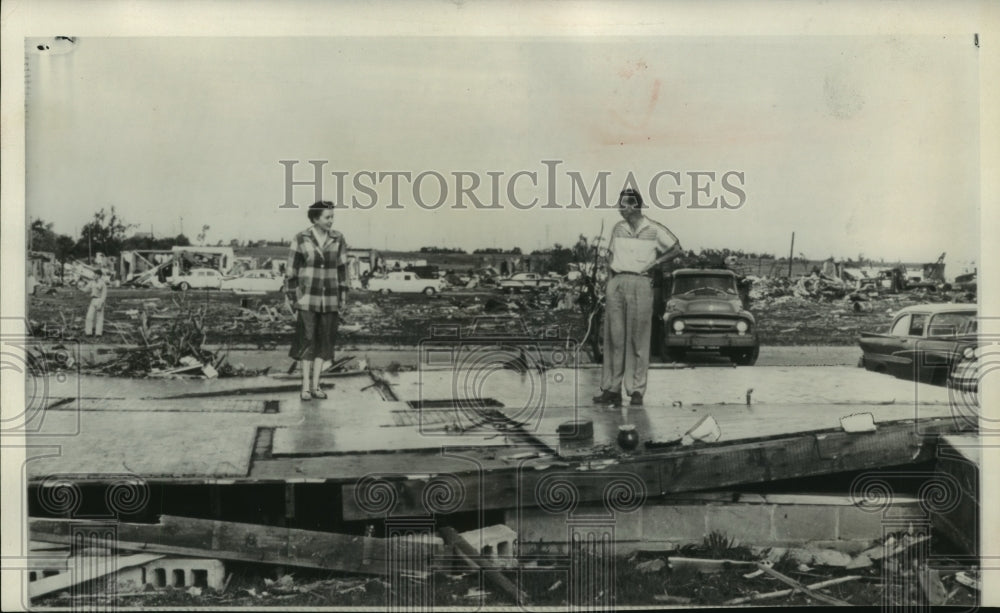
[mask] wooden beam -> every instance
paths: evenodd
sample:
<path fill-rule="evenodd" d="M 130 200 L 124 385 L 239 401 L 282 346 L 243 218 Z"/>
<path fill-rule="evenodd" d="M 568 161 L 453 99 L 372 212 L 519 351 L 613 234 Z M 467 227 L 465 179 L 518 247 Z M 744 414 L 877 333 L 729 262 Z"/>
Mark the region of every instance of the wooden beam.
<path fill-rule="evenodd" d="M 742 597 L 729 600 L 722 603 L 725 606 L 742 604 L 791 595 L 797 591 L 795 587 L 788 589 L 753 595 L 748 597 Z M 851 575 L 823 581 L 811 584 L 804 587 L 810 590 L 818 590 L 839 584 L 858 580 L 862 578 L 860 575 Z"/>
<path fill-rule="evenodd" d="M 371 574 L 386 574 L 387 561 L 395 542 L 379 538 L 221 521 L 167 516 L 162 516 L 159 524 L 115 523 L 117 538 L 115 546 L 120 549 L 175 554 Z M 73 527 L 107 524 L 84 520 L 29 519 L 31 539 L 46 542 L 71 543 Z M 438 550 L 434 545 L 428 545 L 426 554 L 430 556 Z M 418 544 L 407 543 L 410 550 Z M 367 551 L 368 562 L 364 560 Z"/>
<path fill-rule="evenodd" d="M 475 561 L 479 556 L 479 552 L 451 527 L 440 527 L 439 532 L 446 545 L 451 547 L 466 566 L 478 572 L 483 572 L 486 578 L 494 585 L 506 593 L 518 605 L 529 605 L 526 594 L 498 570 L 481 566 Z"/>
<path fill-rule="evenodd" d="M 758 563 L 758 568 L 767 574 L 790 586 L 794 591 L 799 591 L 813 599 L 834 606 L 851 606 L 845 601 L 823 594 L 800 583 L 764 564 Z"/>
<path fill-rule="evenodd" d="M 451 474 L 461 482 L 464 499 L 451 511 L 545 506 L 538 499 L 538 489 L 543 480 L 558 472 L 561 481 L 572 485 L 579 503 L 605 500 L 608 483 L 624 477 L 643 482 L 646 497 L 786 479 L 916 463 L 933 459 L 938 433 L 953 430 L 952 420 L 933 419 L 882 424 L 876 432 L 855 433 L 833 430 L 772 437 L 748 442 L 702 444 L 624 459 L 601 470 L 577 470 L 588 461 L 573 461 L 565 468 L 553 467 L 543 470 L 515 468 Z M 342 507 L 345 521 L 391 516 L 425 515 L 431 511 L 423 507 L 424 490 L 433 480 L 406 479 L 404 474 L 387 476 L 396 492 L 394 509 L 371 512 L 357 505 L 356 496 L 365 499 L 354 484 L 343 485 Z"/>

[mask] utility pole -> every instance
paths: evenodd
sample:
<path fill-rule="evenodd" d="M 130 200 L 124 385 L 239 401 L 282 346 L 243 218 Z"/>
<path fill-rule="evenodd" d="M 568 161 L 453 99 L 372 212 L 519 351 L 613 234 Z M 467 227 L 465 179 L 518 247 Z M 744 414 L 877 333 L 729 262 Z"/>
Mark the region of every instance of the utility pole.
<path fill-rule="evenodd" d="M 791 237 L 791 242 L 789 259 L 788 270 L 788 277 L 791 278 L 792 274 L 792 265 L 794 249 L 795 233 L 793 230 Z"/>

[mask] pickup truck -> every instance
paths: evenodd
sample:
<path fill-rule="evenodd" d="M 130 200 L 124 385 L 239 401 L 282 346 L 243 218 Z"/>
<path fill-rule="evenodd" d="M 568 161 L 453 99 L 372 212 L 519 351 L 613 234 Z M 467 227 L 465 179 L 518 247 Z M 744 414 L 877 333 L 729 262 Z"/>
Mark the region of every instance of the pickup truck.
<path fill-rule="evenodd" d="M 539 274 L 538 273 L 518 273 L 507 278 L 499 279 L 498 284 L 499 288 L 505 293 L 518 292 L 522 290 L 528 290 L 547 289 L 556 286 L 560 283 L 560 279 Z"/>
<path fill-rule="evenodd" d="M 665 276 L 664 294 L 663 337 L 667 356 L 674 361 L 681 361 L 688 350 L 716 350 L 736 364 L 748 366 L 755 364 L 759 354 L 759 340 L 755 318 L 743 305 L 739 292 L 736 273 L 725 269 L 678 269 Z"/>
<path fill-rule="evenodd" d="M 977 332 L 977 310 L 975 305 L 938 303 L 912 306 L 901 309 L 894 317 L 887 333 L 862 332 L 858 340 L 863 353 L 859 364 L 868 370 L 890 374 L 898 377 L 940 385 L 945 385 L 953 367 L 966 352 L 967 348 L 975 349 L 978 343 Z"/>

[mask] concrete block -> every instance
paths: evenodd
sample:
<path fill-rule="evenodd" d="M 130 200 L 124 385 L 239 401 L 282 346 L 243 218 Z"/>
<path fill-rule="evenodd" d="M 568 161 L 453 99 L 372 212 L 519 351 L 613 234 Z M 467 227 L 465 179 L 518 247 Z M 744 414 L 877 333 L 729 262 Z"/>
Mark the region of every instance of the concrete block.
<path fill-rule="evenodd" d="M 225 578 L 225 568 L 222 561 L 213 559 L 181 558 L 163 558 L 142 566 L 134 567 L 118 573 L 117 582 L 121 591 L 136 591 L 148 584 L 155 588 L 173 588 L 206 587 L 221 591 Z"/>
<path fill-rule="evenodd" d="M 639 541 L 642 537 L 642 512 L 626 513 L 618 513 L 611 517 L 604 518 L 607 512 L 603 504 L 579 505 L 571 519 L 565 514 L 553 514 L 537 509 L 522 509 L 520 516 L 513 511 L 505 513 L 505 524 L 515 530 L 521 542 L 536 542 L 540 540 L 545 542 L 566 541 L 571 525 L 582 523 L 597 525 L 605 524 L 613 527 L 616 541 Z"/>
<path fill-rule="evenodd" d="M 507 525 L 498 524 L 479 529 L 463 532 L 459 534 L 482 555 L 496 565 L 509 567 L 516 566 L 517 533 Z"/>
<path fill-rule="evenodd" d="M 773 535 L 780 540 L 819 540 L 836 538 L 838 517 L 838 508 L 834 506 L 816 505 L 777 505 L 773 507 Z"/>
<path fill-rule="evenodd" d="M 642 540 L 649 542 L 700 542 L 707 533 L 706 511 L 708 507 L 704 505 L 647 505 L 642 510 Z"/>
<path fill-rule="evenodd" d="M 730 538 L 738 539 L 742 543 L 756 543 L 767 542 L 773 538 L 771 531 L 771 515 L 773 507 L 762 505 L 737 505 L 728 506 L 709 506 L 705 508 L 707 519 L 707 532 L 719 531 Z"/>

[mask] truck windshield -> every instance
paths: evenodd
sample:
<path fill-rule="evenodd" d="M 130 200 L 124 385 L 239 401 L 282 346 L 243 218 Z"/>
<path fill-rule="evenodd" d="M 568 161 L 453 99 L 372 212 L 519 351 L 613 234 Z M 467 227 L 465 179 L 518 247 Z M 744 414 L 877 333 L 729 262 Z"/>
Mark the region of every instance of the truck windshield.
<path fill-rule="evenodd" d="M 679 295 L 703 290 L 707 293 L 723 293 L 736 294 L 736 288 L 732 277 L 717 275 L 692 275 L 690 276 L 678 276 L 673 281 L 671 294 L 675 295 Z"/>

